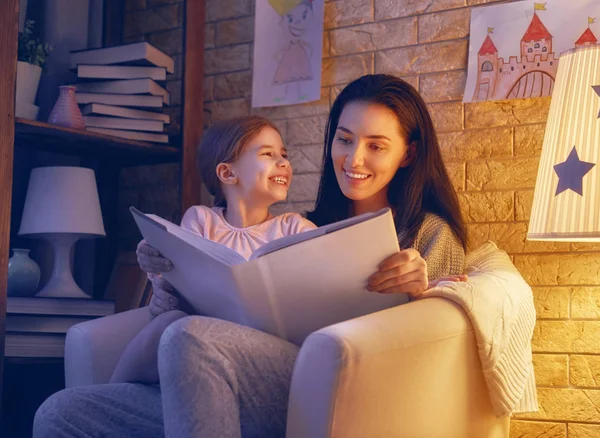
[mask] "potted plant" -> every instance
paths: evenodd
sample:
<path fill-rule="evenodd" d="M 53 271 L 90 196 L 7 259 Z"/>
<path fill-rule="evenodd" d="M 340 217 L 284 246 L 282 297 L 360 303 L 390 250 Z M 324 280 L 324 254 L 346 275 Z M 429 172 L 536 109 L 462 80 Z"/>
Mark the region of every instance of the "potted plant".
<path fill-rule="evenodd" d="M 42 44 L 39 39 L 33 36 L 34 20 L 26 20 L 23 31 L 19 32 L 18 49 L 17 78 L 16 94 L 15 98 L 16 102 L 16 117 L 20 117 L 35 120 L 37 117 L 38 108 L 35 104 L 35 100 L 42 71 L 51 50 L 47 44 Z"/>

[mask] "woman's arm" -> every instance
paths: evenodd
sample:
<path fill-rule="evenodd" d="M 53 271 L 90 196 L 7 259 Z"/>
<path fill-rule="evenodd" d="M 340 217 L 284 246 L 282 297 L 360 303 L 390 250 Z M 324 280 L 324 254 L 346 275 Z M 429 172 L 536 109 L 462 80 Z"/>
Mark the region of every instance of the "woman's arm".
<path fill-rule="evenodd" d="M 426 217 L 413 242 L 413 248 L 404 249 L 386 259 L 379 267 L 378 271 L 369 278 L 368 290 L 381 293 L 408 293 L 414 298 L 419 296 L 430 286 L 430 282 L 442 279 L 448 280 L 465 281 L 460 275 L 464 268 L 464 250 L 447 223 L 437 216 L 431 214 Z"/>
<path fill-rule="evenodd" d="M 432 214 L 428 214 L 418 232 L 413 245 L 427 263 L 428 277 L 430 281 L 438 279 L 442 277 L 462 274 L 465 266 L 465 252 L 460 242 L 452 230 L 448 223 L 438 216 Z"/>

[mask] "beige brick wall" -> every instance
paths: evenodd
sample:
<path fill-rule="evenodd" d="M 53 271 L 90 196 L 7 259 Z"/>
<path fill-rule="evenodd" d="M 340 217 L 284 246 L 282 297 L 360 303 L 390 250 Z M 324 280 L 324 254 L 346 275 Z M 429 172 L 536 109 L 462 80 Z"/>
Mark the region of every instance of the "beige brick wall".
<path fill-rule="evenodd" d="M 526 235 L 538 163 L 550 100 L 546 98 L 467 104 L 461 102 L 466 78 L 470 9 L 494 0 L 360 0 L 326 1 L 321 100 L 317 102 L 296 106 L 254 110 L 250 108 L 253 22 L 253 2 L 246 0 L 207 0 L 206 105 L 205 123 L 238 114 L 258 113 L 276 121 L 290 150 L 296 176 L 288 201 L 279 210 L 304 210 L 313 204 L 318 180 L 324 127 L 329 105 L 345 83 L 365 73 L 390 73 L 403 77 L 417 88 L 428 103 L 438 131 L 446 163 L 459 195 L 474 246 L 491 239 L 508 252 L 534 290 L 538 321 L 533 340 L 534 357 L 541 409 L 539 413 L 519 416 L 513 422 L 511 437 L 578 438 L 600 436 L 600 288 L 596 286 L 600 271 L 600 245 L 528 242 Z"/>

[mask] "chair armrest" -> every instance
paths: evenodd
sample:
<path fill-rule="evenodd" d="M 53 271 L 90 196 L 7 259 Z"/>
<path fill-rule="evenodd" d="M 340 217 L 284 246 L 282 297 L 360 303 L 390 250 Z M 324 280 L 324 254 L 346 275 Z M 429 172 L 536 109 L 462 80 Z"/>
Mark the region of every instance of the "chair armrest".
<path fill-rule="evenodd" d="M 70 387 L 93 384 L 108 383 L 116 365 L 128 343 L 144 326 L 153 319 L 147 307 L 144 307 L 76 324 L 67 331 L 65 346 L 65 376 L 66 388 Z"/>
<path fill-rule="evenodd" d="M 508 437 L 509 420 L 495 418 L 481 369 L 475 337 L 468 318 L 456 305 L 442 298 L 427 298 L 334 325 L 315 332 L 306 339 L 296 361 L 291 385 L 286 438 L 293 438 L 414 437 L 448 438 L 481 437 L 491 438 Z"/>

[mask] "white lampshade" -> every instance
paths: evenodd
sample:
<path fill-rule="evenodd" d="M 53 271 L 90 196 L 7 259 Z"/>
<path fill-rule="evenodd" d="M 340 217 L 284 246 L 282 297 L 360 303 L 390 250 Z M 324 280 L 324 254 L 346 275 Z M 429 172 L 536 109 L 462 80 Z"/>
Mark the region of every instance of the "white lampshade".
<path fill-rule="evenodd" d="M 545 134 L 536 183 L 527 239 L 533 240 L 600 241 L 600 44 L 576 48 L 564 53 L 560 58 Z"/>
<path fill-rule="evenodd" d="M 19 235 L 63 233 L 105 236 L 105 231 L 102 218 L 94 170 L 80 167 L 41 167 L 32 169 L 20 228 Z"/>

